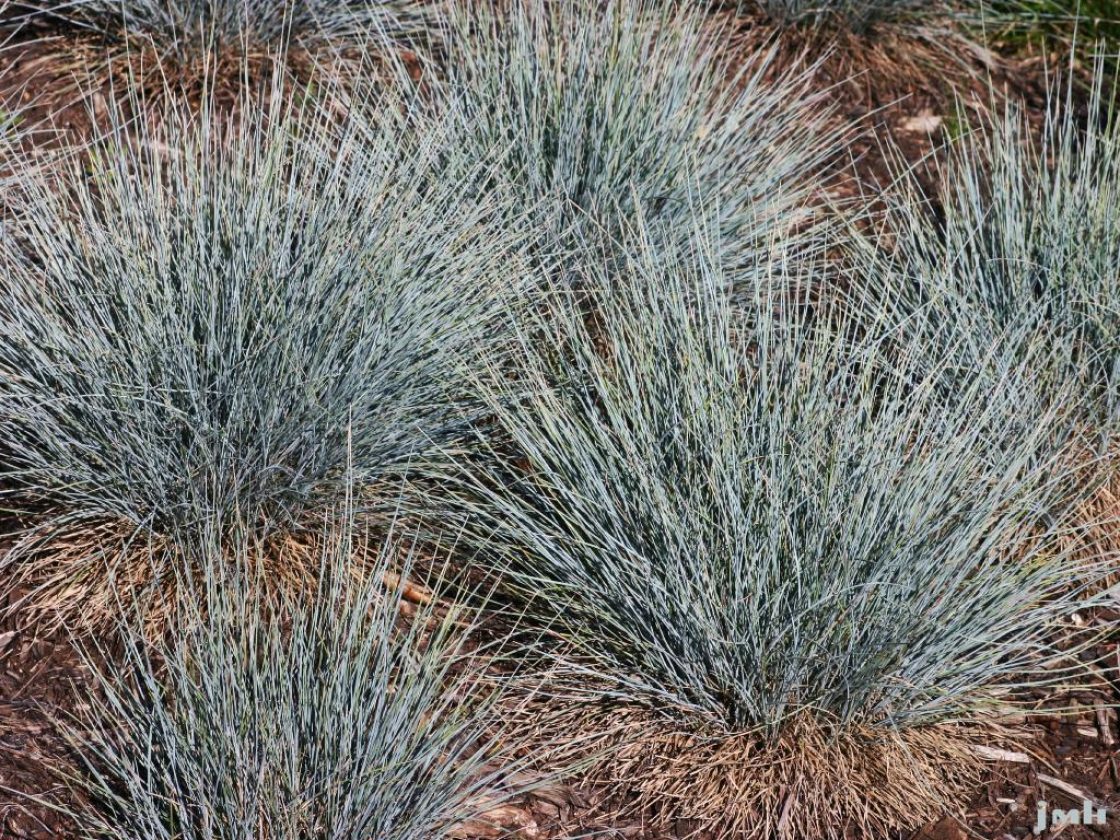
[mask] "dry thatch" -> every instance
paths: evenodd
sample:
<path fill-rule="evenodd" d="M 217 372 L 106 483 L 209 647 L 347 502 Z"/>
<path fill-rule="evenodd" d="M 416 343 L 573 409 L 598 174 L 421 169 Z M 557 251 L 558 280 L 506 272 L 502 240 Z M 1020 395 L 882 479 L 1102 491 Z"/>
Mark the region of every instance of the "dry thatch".
<path fill-rule="evenodd" d="M 583 765 L 583 781 L 604 791 L 602 807 L 624 823 L 640 822 L 654 832 L 676 832 L 676 836 L 735 838 L 746 840 L 841 840 L 857 829 L 859 837 L 883 838 L 914 829 L 945 814 L 957 812 L 981 781 L 985 758 L 976 745 L 998 744 L 1007 750 L 1016 747 L 1023 733 L 994 723 L 945 723 L 900 729 L 870 724 L 839 726 L 826 715 L 800 711 L 771 735 L 761 731 L 731 732 L 666 712 L 633 705 L 607 707 L 592 702 L 559 704 L 554 701 L 530 714 L 523 705 L 512 729 L 532 728 L 557 765 Z M 568 745 L 565 751 L 555 750 L 560 739 Z"/>

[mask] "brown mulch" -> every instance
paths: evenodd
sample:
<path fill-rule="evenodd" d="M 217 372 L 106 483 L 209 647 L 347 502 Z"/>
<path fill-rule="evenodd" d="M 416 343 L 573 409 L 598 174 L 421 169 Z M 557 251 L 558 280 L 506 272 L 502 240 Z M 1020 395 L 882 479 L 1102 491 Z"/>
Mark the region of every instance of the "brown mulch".
<path fill-rule="evenodd" d="M 1049 809 L 1082 809 L 1085 797 L 1108 810 L 1105 826 L 1070 826 L 1056 834 L 1045 832 L 1045 837 L 1058 836 L 1070 840 L 1120 840 L 1120 729 L 1117 722 L 1117 709 L 1120 705 L 1120 609 L 1098 611 L 1087 620 L 1113 632 L 1093 652 L 1104 677 L 1098 691 L 1061 695 L 1045 689 L 1037 689 L 1038 705 L 1068 709 L 1062 714 L 1028 714 L 1025 721 L 1035 729 L 1036 738 L 1025 747 L 1029 761 L 1010 761 L 994 764 L 988 782 L 967 809 L 963 823 L 949 816 L 903 840 L 964 840 L 975 837 L 1009 840 L 1033 836 L 1040 801 L 1047 802 Z"/>
<path fill-rule="evenodd" d="M 69 642 L 55 634 L 45 637 L 14 615 L 0 618 L 0 840 L 46 840 L 73 836 L 71 822 L 56 810 L 29 797 L 65 803 L 56 769 L 72 766 L 70 752 L 51 720 L 51 714 L 74 708 L 79 699 L 72 687 L 84 683 L 84 673 L 78 658 Z M 6 601 L 0 605 L 0 617 L 10 612 Z"/>
<path fill-rule="evenodd" d="M 1058 835 L 1066 840 L 1120 840 L 1120 733 L 1115 712 L 1103 704 L 1120 705 L 1120 637 L 1106 643 L 1097 654 L 1112 657 L 1112 695 L 1073 695 L 1062 703 L 1082 707 L 1063 717 L 1046 714 L 1028 716 L 1038 736 L 1025 746 L 1030 762 L 993 762 L 990 778 L 966 810 L 963 822 L 952 815 L 896 840 L 965 840 L 974 837 L 1008 840 L 1031 837 L 1040 799 L 1054 808 L 1080 808 L 1081 800 L 1051 786 L 1054 779 L 1081 791 L 1110 813 L 1105 827 L 1069 827 Z M 74 708 L 87 679 L 69 642 L 59 637 L 38 638 L 34 629 L 11 619 L 0 623 L 0 840 L 63 840 L 76 836 L 71 821 L 48 807 L 3 788 L 67 803 L 54 767 L 73 767 L 71 754 L 51 724 L 51 713 Z M 604 816 L 610 809 L 595 789 L 578 787 L 568 790 L 554 788 L 542 795 L 513 802 L 505 809 L 504 831 L 482 831 L 456 836 L 484 838 L 503 836 L 557 840 L 582 836 L 655 840 L 677 840 L 686 836 L 702 840 L 719 840 L 695 836 L 694 827 L 683 823 L 672 835 L 650 833 L 639 824 L 624 824 Z M 1120 610 L 1097 616 L 1099 620 L 1120 624 Z"/>
<path fill-rule="evenodd" d="M 918 163 L 961 127 L 960 122 L 998 115 L 1009 101 L 1024 104 L 1027 117 L 1040 125 L 1056 68 L 1064 68 L 1062 55 L 1022 55 L 997 42 L 982 47 L 947 27 L 916 32 L 908 25 L 885 26 L 868 36 L 808 29 L 794 38 L 788 29 L 777 28 L 754 16 L 731 17 L 735 34 L 729 47 L 732 55 L 747 55 L 775 50 L 766 74 L 775 78 L 795 67 L 811 73 L 813 90 L 824 92 L 822 106 L 831 110 L 833 127 L 842 132 L 848 141 L 835 162 L 836 175 L 829 191 L 836 197 L 872 196 L 897 178 L 899 167 Z"/>

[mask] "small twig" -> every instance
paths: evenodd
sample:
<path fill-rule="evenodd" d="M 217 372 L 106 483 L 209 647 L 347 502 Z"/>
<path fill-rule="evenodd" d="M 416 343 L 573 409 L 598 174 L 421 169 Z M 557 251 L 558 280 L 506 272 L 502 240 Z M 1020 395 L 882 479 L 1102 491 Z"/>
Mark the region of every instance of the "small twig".
<path fill-rule="evenodd" d="M 382 580 L 386 587 L 392 590 L 400 590 L 401 596 L 406 600 L 424 606 L 431 604 L 434 598 L 430 590 L 406 580 L 402 580 L 399 574 L 386 570 L 382 575 Z"/>
<path fill-rule="evenodd" d="M 782 836 L 788 827 L 791 809 L 796 787 L 800 782 L 800 773 L 787 792 L 776 831 L 777 835 Z"/>
<path fill-rule="evenodd" d="M 1104 744 L 1111 747 L 1116 744 L 1116 740 L 1113 735 L 1111 722 L 1104 704 L 1098 701 L 1095 705 L 1095 712 L 1101 737 Z"/>
<path fill-rule="evenodd" d="M 1079 788 L 1069 783 L 1055 777 L 1040 773 L 1036 775 L 1039 782 L 1067 794 L 1075 800 L 1082 802 L 1087 801 L 1091 803 L 1096 807 L 1100 807 L 1095 799 Z"/>

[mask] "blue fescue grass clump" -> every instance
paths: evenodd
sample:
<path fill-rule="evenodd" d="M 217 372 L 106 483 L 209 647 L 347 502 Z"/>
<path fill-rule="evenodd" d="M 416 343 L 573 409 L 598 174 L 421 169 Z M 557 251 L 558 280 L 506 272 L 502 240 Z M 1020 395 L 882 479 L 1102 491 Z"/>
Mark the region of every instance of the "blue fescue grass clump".
<path fill-rule="evenodd" d="M 677 9 L 664 3 L 521 0 L 508 4 L 475 3 L 455 13 L 444 38 L 448 52 L 445 83 L 433 87 L 458 105 L 474 156 L 498 155 L 499 186 L 520 206 L 531 209 L 526 222 L 546 234 L 560 251 L 604 240 L 617 244 L 618 233 L 637 215 L 670 243 L 684 237 L 692 197 L 700 193 L 718 209 L 721 230 L 732 249 L 728 264 L 746 263 L 776 229 L 793 238 L 811 225 L 807 202 L 829 148 L 824 97 L 808 92 L 808 74 L 778 70 L 768 52 L 747 56 L 728 54 L 728 29 L 698 9 Z"/>
<path fill-rule="evenodd" d="M 16 19 L 62 26 L 113 40 L 152 44 L 162 54 L 178 57 L 200 56 L 207 51 L 268 51 L 281 49 L 289 42 L 309 46 L 326 44 L 357 45 L 374 33 L 395 38 L 418 37 L 431 25 L 430 10 L 419 0 L 170 0 L 71 0 L 61 3 L 50 0 L 18 0 Z"/>
<path fill-rule="evenodd" d="M 781 262 L 761 264 L 748 310 L 733 304 L 713 246 L 674 256 L 640 234 L 623 269 L 589 258 L 581 267 L 598 316 L 593 327 L 564 294 L 545 315 L 523 327 L 521 371 L 482 380 L 497 426 L 480 428 L 497 467 L 465 478 L 461 489 L 484 564 L 498 563 L 513 595 L 581 655 L 574 731 L 615 726 L 612 710 L 645 710 L 646 717 L 625 732 L 620 761 L 605 778 L 628 779 L 665 818 L 698 818 L 721 832 L 770 837 L 788 789 L 811 781 L 782 821 L 788 836 L 813 836 L 852 818 L 877 836 L 938 813 L 970 753 L 919 741 L 949 721 L 975 720 L 978 709 L 1007 688 L 1039 677 L 1064 657 L 1047 645 L 1055 623 L 1077 607 L 1076 581 L 1095 577 L 1058 539 L 1064 513 L 1082 488 L 1062 457 L 1072 425 L 1057 401 L 1042 412 L 1019 396 L 1035 370 L 1007 363 L 1000 380 L 965 382 L 947 396 L 921 342 L 888 357 L 886 335 L 863 335 L 829 304 L 806 309 L 805 301 L 773 290 L 770 275 Z M 877 794 L 875 776 L 892 763 L 905 764 L 921 781 L 891 770 L 892 791 Z M 873 756 L 896 736 L 909 741 L 876 769 Z M 751 739 L 789 745 L 788 762 L 762 752 Z M 946 346 L 941 364 L 950 365 L 958 348 Z"/>
<path fill-rule="evenodd" d="M 739 4 L 739 8 L 755 8 L 777 23 L 785 25 L 794 24 L 834 24 L 839 23 L 856 31 L 865 31 L 877 23 L 892 22 L 922 14 L 950 11 L 951 5 L 928 0 L 749 0 Z"/>
<path fill-rule="evenodd" d="M 857 274 L 887 279 L 876 285 L 855 283 L 856 296 L 878 319 L 886 313 L 911 333 L 926 332 L 931 354 L 938 356 L 937 345 L 948 342 L 960 347 L 960 356 L 950 372 L 949 388 L 979 376 L 998 379 L 999 371 L 991 368 L 994 344 L 1013 357 L 1026 358 L 1042 347 L 1033 392 L 1054 400 L 1071 388 L 1080 400 L 1082 422 L 1106 432 L 1116 426 L 1120 381 L 1120 134 L 1099 72 L 1085 113 L 1079 116 L 1071 95 L 1054 94 L 1040 132 L 1013 105 L 990 122 L 974 126 L 949 147 L 938 193 L 929 200 L 904 180 L 887 215 L 884 238 L 867 241 Z"/>
<path fill-rule="evenodd" d="M 494 202 L 475 194 L 482 172 L 449 142 L 449 128 L 436 122 L 416 123 L 399 103 L 385 99 L 345 124 L 312 109 L 256 113 L 246 107 L 236 122 L 167 114 L 162 129 L 124 126 L 91 149 L 88 168 L 75 156 L 69 169 L 23 183 L 26 211 L 0 247 L 6 278 L 0 299 L 0 435 L 4 443 L 3 502 L 29 516 L 20 544 L 3 559 L 5 582 L 34 581 L 45 605 L 58 598 L 92 617 L 111 609 L 112 577 L 138 585 L 148 576 L 160 577 L 158 558 L 188 545 L 209 522 L 246 522 L 259 539 L 285 539 L 308 514 L 337 503 L 348 464 L 359 489 L 361 513 L 378 505 L 374 489 L 453 451 L 467 424 L 458 370 L 482 353 L 498 353 L 504 325 L 497 313 L 516 302 L 518 270 Z"/>
<path fill-rule="evenodd" d="M 107 668 L 91 657 L 95 688 L 85 709 L 63 724 L 80 762 L 65 780 L 83 805 L 72 809 L 82 837 L 163 840 L 301 840 L 308 837 L 407 840 L 442 837 L 468 820 L 479 820 L 511 794 L 510 780 L 519 765 L 512 738 L 499 738 L 496 714 L 501 687 L 483 669 L 491 655 L 471 638 L 477 619 L 463 610 L 407 604 L 402 587 L 386 587 L 382 581 L 412 568 L 412 556 L 395 537 L 374 548 L 365 578 L 354 578 L 352 560 L 362 536 L 350 526 L 330 531 L 321 542 L 319 588 L 313 597 L 263 603 L 259 582 L 228 571 L 220 534 L 200 535 L 198 548 L 203 575 L 185 577 L 173 596 L 182 601 L 174 640 L 153 651 L 142 636 L 123 625 L 123 653 Z M 413 615 L 401 620 L 406 605 Z"/>
<path fill-rule="evenodd" d="M 1041 131 L 1013 106 L 986 122 L 976 124 L 950 145 L 940 170 L 940 187 L 930 199 L 904 177 L 890 202 L 880 236 L 855 239 L 861 248 L 852 285 L 854 308 L 866 320 L 896 325 L 909 341 L 926 345 L 931 366 L 939 364 L 941 346 L 959 348 L 952 365 L 941 367 L 942 386 L 948 393 L 977 380 L 998 384 L 1008 364 L 1032 364 L 1034 375 L 1022 383 L 1020 399 L 1045 411 L 1048 404 L 1065 400 L 1088 438 L 1076 456 L 1097 474 L 1098 491 L 1084 504 L 1079 516 L 1090 529 L 1075 540 L 1086 555 L 1115 558 L 1120 541 L 1115 504 L 1118 474 L 1115 454 L 1120 408 L 1120 135 L 1104 62 L 1097 63 L 1086 106 L 1078 107 L 1080 92 L 1053 90 Z M 1113 581 L 1120 570 L 1113 558 Z"/>

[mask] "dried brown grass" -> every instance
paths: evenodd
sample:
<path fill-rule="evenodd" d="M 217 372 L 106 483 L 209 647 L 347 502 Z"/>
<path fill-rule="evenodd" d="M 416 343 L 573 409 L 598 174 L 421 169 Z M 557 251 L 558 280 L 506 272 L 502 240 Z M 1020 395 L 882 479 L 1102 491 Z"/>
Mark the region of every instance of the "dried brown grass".
<path fill-rule="evenodd" d="M 1094 568 L 1105 568 L 1106 575 L 1102 582 L 1106 586 L 1120 585 L 1120 447 L 1114 446 L 1106 457 L 1098 460 L 1096 469 L 1100 471 L 1099 486 L 1086 502 L 1079 507 L 1075 517 L 1081 527 L 1075 529 L 1073 538 L 1076 542 L 1076 549 Z"/>
<path fill-rule="evenodd" d="M 60 526 L 26 529 L 0 557 L 0 595 L 8 595 L 9 609 L 44 632 L 63 630 L 79 637 L 89 634 L 111 634 L 126 617 L 140 617 L 147 637 L 156 639 L 178 620 L 177 614 L 183 603 L 176 590 L 201 580 L 203 558 L 194 558 L 189 550 L 167 538 L 121 520 L 91 520 Z M 229 569 L 247 572 L 247 579 L 259 582 L 265 604 L 280 595 L 308 599 L 317 589 L 322 569 L 325 518 L 309 517 L 307 527 L 277 532 L 246 547 L 231 548 L 224 559 Z M 384 531 L 376 522 L 354 532 L 351 572 L 358 581 L 378 560 L 383 544 L 375 535 Z M 424 585 L 387 572 L 383 580 L 390 589 L 400 588 L 405 603 L 427 604 L 435 597 Z M 403 555 L 413 548 L 403 541 L 398 549 Z"/>
<path fill-rule="evenodd" d="M 859 724 L 843 726 L 817 710 L 803 710 L 782 723 L 774 735 L 763 732 L 730 732 L 680 716 L 636 706 L 604 706 L 590 698 L 587 703 L 537 705 L 535 714 L 511 715 L 511 726 L 532 728 L 548 760 L 583 767 L 581 781 L 602 793 L 602 806 L 611 818 L 673 836 L 754 840 L 833 840 L 857 835 L 869 839 L 893 837 L 960 809 L 980 785 L 986 761 L 975 746 L 997 744 L 1005 748 L 1017 747 L 1021 733 L 994 722 L 948 723 L 900 729 L 884 725 Z"/>

